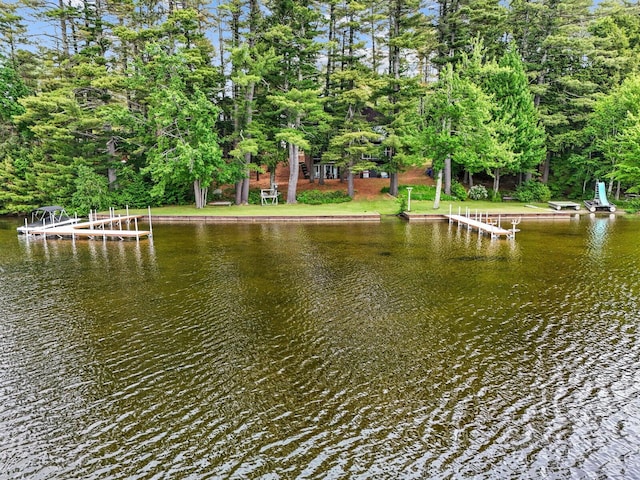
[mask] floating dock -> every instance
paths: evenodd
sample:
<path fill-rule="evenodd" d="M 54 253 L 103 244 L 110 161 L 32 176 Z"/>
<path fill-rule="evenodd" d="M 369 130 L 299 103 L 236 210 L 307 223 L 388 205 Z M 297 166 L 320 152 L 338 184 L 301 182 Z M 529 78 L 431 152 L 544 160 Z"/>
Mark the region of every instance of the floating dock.
<path fill-rule="evenodd" d="M 452 223 L 456 222 L 459 226 L 465 226 L 470 230 L 476 229 L 479 235 L 486 233 L 490 235 L 491 239 L 495 239 L 504 237 L 507 239 L 515 239 L 515 234 L 521 230 L 515 228 L 520 223 L 521 219 L 514 219 L 510 220 L 512 227 L 508 229 L 503 228 L 501 224 L 501 216 L 498 216 L 497 219 L 486 214 L 478 213 L 477 212 L 473 216 L 467 208 L 464 215 L 460 213 L 456 215 L 451 213 L 444 216 Z"/>
<path fill-rule="evenodd" d="M 559 211 L 564 208 L 579 210 L 580 208 L 580 204 L 574 202 L 568 201 L 547 201 L 548 205 L 558 211 Z"/>
<path fill-rule="evenodd" d="M 36 228 L 30 230 L 28 235 L 39 235 L 45 237 L 70 238 L 74 239 L 78 237 L 82 238 L 97 239 L 118 239 L 133 238 L 138 239 L 152 236 L 151 215 L 149 210 L 149 230 L 138 230 L 138 219 L 145 217 L 142 215 L 115 215 L 115 211 L 110 208 L 109 217 L 97 219 L 97 213 L 90 213 L 88 221 L 64 225 L 58 225 L 40 229 Z"/>

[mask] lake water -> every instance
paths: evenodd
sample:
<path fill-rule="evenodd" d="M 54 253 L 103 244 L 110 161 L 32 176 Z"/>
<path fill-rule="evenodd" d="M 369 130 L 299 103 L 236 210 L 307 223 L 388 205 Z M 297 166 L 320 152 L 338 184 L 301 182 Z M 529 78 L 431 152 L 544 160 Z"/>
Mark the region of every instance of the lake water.
<path fill-rule="evenodd" d="M 29 240 L 15 234 L 20 220 L 0 220 L 0 479 L 444 479 L 448 478 L 505 479 L 640 479 L 640 219 L 604 216 L 549 222 L 522 222 L 516 241 L 492 240 L 444 223 L 411 224 L 392 218 L 376 224 L 323 225 L 210 225 L 176 224 L 154 225 L 154 241 Z"/>

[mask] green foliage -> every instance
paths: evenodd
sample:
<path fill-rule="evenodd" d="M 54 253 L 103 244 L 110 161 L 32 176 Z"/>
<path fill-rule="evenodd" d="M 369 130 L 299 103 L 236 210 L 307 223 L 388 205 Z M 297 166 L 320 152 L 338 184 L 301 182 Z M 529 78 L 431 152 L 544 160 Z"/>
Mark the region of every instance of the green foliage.
<path fill-rule="evenodd" d="M 407 186 L 412 188 L 411 197 L 412 200 L 421 201 L 432 201 L 435 199 L 436 191 L 436 187 L 428 185 L 399 185 L 399 198 L 408 198 Z M 456 201 L 456 196 L 442 194 L 441 199 L 448 201 Z M 381 188 L 381 193 L 389 193 L 389 187 L 388 186 Z"/>
<path fill-rule="evenodd" d="M 628 213 L 634 214 L 640 212 L 640 199 L 634 199 L 626 203 L 625 207 L 625 211 Z"/>
<path fill-rule="evenodd" d="M 456 181 L 454 181 L 451 185 L 451 194 L 457 199 L 461 201 L 467 200 L 466 199 L 468 195 L 466 190 L 464 186 L 460 183 Z"/>
<path fill-rule="evenodd" d="M 621 181 L 633 191 L 640 191 L 640 74 L 627 79 L 624 83 L 599 100 L 596 104 L 589 122 L 589 131 L 592 137 L 592 155 L 582 163 L 595 178 L 611 178 Z M 596 161 L 592 161 L 591 157 L 595 157 Z"/>
<path fill-rule="evenodd" d="M 518 201 L 526 203 L 537 202 L 545 202 L 549 201 L 551 197 L 551 193 L 548 186 L 536 180 L 531 180 L 523 183 L 517 187 L 514 196 Z"/>
<path fill-rule="evenodd" d="M 77 178 L 75 182 L 76 189 L 71 200 L 71 206 L 74 211 L 81 215 L 87 215 L 91 209 L 104 210 L 109 208 L 111 199 L 109 193 L 107 180 L 104 176 L 100 176 L 89 167 L 85 165 L 79 165 L 77 171 Z"/>
<path fill-rule="evenodd" d="M 324 192 L 317 190 L 307 190 L 297 194 L 297 201 L 304 204 L 317 205 L 335 203 L 342 203 L 351 201 L 353 199 L 345 192 L 340 190 Z"/>
<path fill-rule="evenodd" d="M 483 200 L 487 199 L 489 195 L 487 190 L 485 186 L 479 184 L 471 187 L 468 193 L 468 197 L 473 200 Z"/>
<path fill-rule="evenodd" d="M 24 108 L 17 101 L 30 93 L 14 69 L 4 66 L 0 63 L 0 122 L 9 122 L 12 116 L 20 114 L 24 112 Z"/>
<path fill-rule="evenodd" d="M 149 81 L 160 83 L 159 88 L 150 97 L 150 107 L 149 116 L 156 135 L 155 145 L 149 150 L 147 171 L 151 174 L 155 184 L 151 191 L 152 197 L 161 198 L 169 182 L 193 184 L 196 206 L 201 209 L 204 205 L 204 193 L 213 180 L 222 184 L 236 181 L 235 169 L 224 161 L 215 128 L 215 120 L 219 112 L 215 106 L 196 85 L 191 89 L 187 88 L 187 81 L 189 74 L 188 63 L 183 55 L 166 55 L 158 47 L 150 47 L 149 52 L 164 69 L 160 74 L 154 71 L 147 71 Z"/>
<path fill-rule="evenodd" d="M 261 203 L 260 189 L 250 189 L 248 199 L 248 203 L 254 205 L 260 205 Z"/>
<path fill-rule="evenodd" d="M 492 202 L 502 202 L 502 196 L 500 192 L 492 189 L 491 189 L 487 191 L 488 197 L 488 199 Z"/>
<path fill-rule="evenodd" d="M 156 205 L 152 200 L 149 192 L 151 187 L 150 183 L 146 181 L 142 174 L 131 167 L 126 165 L 119 168 L 117 172 L 117 187 L 111 192 L 112 206 L 122 208 L 128 206 L 132 208 L 143 208 Z"/>
<path fill-rule="evenodd" d="M 68 205 L 73 194 L 84 205 L 91 179 L 83 174 L 81 185 L 76 185 L 78 158 L 99 174 L 125 157 L 134 170 L 118 172 L 119 186 L 110 192 L 113 203 L 150 204 L 149 191 L 153 186 L 154 203 L 202 201 L 208 185 L 233 185 L 263 164 L 272 171 L 281 161 L 297 162 L 300 147 L 307 155 L 337 162 L 353 173 L 367 168 L 370 157 L 379 157 L 395 189 L 396 174 L 409 164 L 432 160 L 436 173 L 446 166 L 444 180 L 448 184 L 453 170 L 495 172 L 494 190 L 502 173 L 536 173 L 542 161 L 553 193 L 581 195 L 582 185 L 597 178 L 620 181 L 624 190 L 640 189 L 637 87 L 632 84 L 640 63 L 640 20 L 635 2 L 599 2 L 595 8 L 588 1 L 473 0 L 437 1 L 437 17 L 428 18 L 421 0 L 394 0 L 390 2 L 326 2 L 271 0 L 260 2 L 221 0 L 214 23 L 225 33 L 217 60 L 207 33 L 213 11 L 194 4 L 168 9 L 157 3 L 108 2 L 98 9 L 91 2 L 61 7 L 55 3 L 30 3 L 33 15 L 23 19 L 20 1 L 0 6 L 0 211 L 5 212 L 53 202 Z M 49 44 L 23 50 L 27 23 L 38 17 L 55 23 L 54 39 Z M 287 191 L 295 195 L 294 175 Z M 434 63 L 440 78 L 434 83 Z M 518 50 L 503 40 L 512 39 Z"/>

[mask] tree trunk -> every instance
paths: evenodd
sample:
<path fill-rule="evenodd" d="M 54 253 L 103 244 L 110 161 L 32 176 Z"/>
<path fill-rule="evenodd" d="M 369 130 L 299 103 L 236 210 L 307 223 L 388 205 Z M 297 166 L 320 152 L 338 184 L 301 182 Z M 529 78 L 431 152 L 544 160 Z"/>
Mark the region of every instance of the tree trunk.
<path fill-rule="evenodd" d="M 397 172 L 391 172 L 389 173 L 390 181 L 390 195 L 396 197 L 398 196 L 399 188 L 399 176 Z"/>
<path fill-rule="evenodd" d="M 236 182 L 235 187 L 235 198 L 234 196 L 236 206 L 237 205 L 241 205 L 242 204 L 242 200 L 243 180 L 239 180 L 241 181 Z"/>
<path fill-rule="evenodd" d="M 443 173 L 442 169 L 440 169 L 437 174 L 436 186 L 436 190 L 433 209 L 438 209 L 440 205 L 440 200 L 442 188 L 442 181 Z"/>
<path fill-rule="evenodd" d="M 403 17 L 402 9 L 403 5 L 402 0 L 394 0 L 390 2 L 389 11 L 389 76 L 393 79 L 392 88 L 392 92 L 389 96 L 389 101 L 393 108 L 393 112 L 394 116 L 398 115 L 400 109 L 397 105 L 400 93 L 401 65 L 401 49 L 398 43 L 398 39 L 401 34 L 401 21 Z M 389 192 L 393 197 L 398 197 L 398 173 L 400 167 L 395 159 L 396 153 L 395 148 L 391 148 L 389 152 Z"/>
<path fill-rule="evenodd" d="M 293 204 L 297 203 L 296 197 L 297 189 L 297 185 L 299 173 L 299 145 L 289 144 L 289 164 L 290 168 L 286 204 Z"/>
<path fill-rule="evenodd" d="M 451 156 L 448 154 L 445 160 L 444 173 L 444 188 L 445 194 L 450 195 L 451 193 L 451 185 L 452 175 L 451 168 L 452 170 L 451 161 Z"/>
<path fill-rule="evenodd" d="M 494 173 L 493 192 L 498 193 L 500 181 L 500 177 L 501 173 L 499 168 L 495 168 Z"/>
<path fill-rule="evenodd" d="M 63 53 L 67 58 L 69 55 L 69 45 L 67 27 L 67 19 L 66 6 L 63 1 L 64 0 L 59 0 L 58 5 L 60 12 L 60 18 L 59 16 L 60 25 L 61 43 Z"/>
<path fill-rule="evenodd" d="M 348 195 L 352 198 L 355 196 L 354 179 L 353 173 L 352 172 L 353 162 L 354 161 L 350 160 L 348 165 L 347 180 L 347 191 Z"/>
<path fill-rule="evenodd" d="M 248 176 L 242 180 L 241 193 L 241 200 L 243 205 L 248 205 L 249 201 L 250 179 Z M 247 175 L 249 175 L 249 173 L 247 170 Z"/>
<path fill-rule="evenodd" d="M 241 200 L 242 204 L 249 204 L 249 175 L 250 177 L 249 165 L 252 160 L 252 156 L 250 152 L 247 152 L 244 157 L 244 164 L 246 177 L 242 183 Z M 251 81 L 246 93 L 246 126 L 248 130 L 253 120 L 253 103 L 255 91 L 255 83 Z M 247 137 L 251 139 L 251 134 L 247 132 Z"/>
<path fill-rule="evenodd" d="M 550 154 L 549 156 L 548 152 L 545 160 L 543 164 L 543 168 L 542 175 L 541 179 L 544 184 L 548 183 L 550 168 Z"/>
<path fill-rule="evenodd" d="M 108 181 L 109 187 L 112 190 L 117 188 L 118 187 L 117 180 L 117 173 L 115 168 L 109 167 L 107 170 Z"/>
<path fill-rule="evenodd" d="M 208 186 L 204 188 L 200 180 L 194 180 L 194 190 L 196 206 L 197 209 L 201 209 L 206 205 L 207 199 Z"/>

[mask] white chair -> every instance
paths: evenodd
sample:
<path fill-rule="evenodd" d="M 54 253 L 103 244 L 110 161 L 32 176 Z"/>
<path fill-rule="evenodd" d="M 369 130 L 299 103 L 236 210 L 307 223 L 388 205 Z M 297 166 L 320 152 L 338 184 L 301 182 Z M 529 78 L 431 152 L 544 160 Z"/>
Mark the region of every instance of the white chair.
<path fill-rule="evenodd" d="M 272 184 L 271 188 L 267 189 L 262 189 L 260 194 L 261 198 L 261 205 L 269 204 L 278 205 L 278 199 L 279 193 L 277 190 L 277 184 Z"/>

